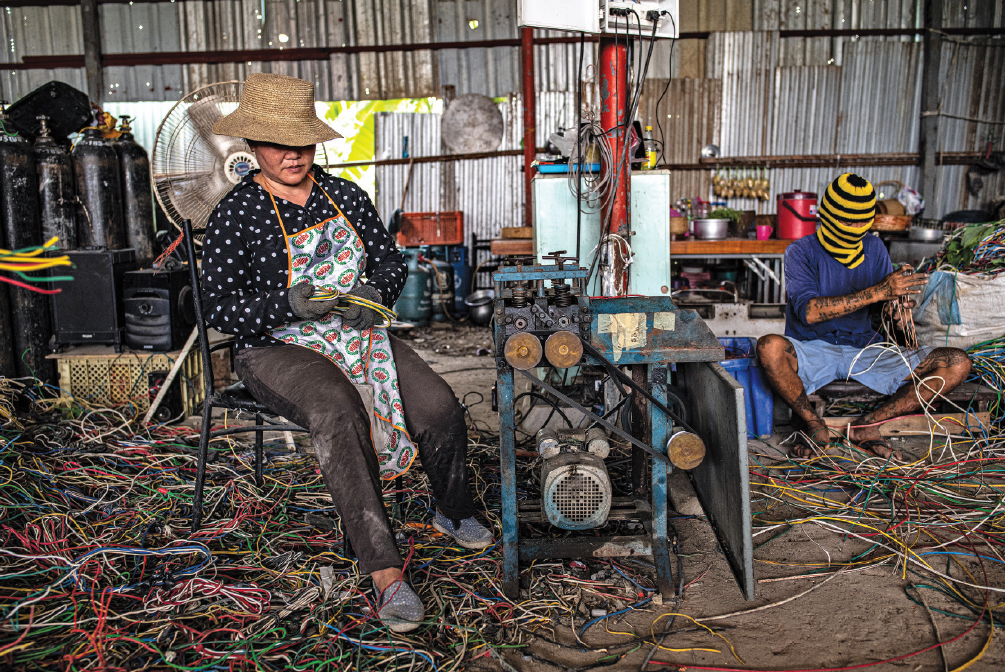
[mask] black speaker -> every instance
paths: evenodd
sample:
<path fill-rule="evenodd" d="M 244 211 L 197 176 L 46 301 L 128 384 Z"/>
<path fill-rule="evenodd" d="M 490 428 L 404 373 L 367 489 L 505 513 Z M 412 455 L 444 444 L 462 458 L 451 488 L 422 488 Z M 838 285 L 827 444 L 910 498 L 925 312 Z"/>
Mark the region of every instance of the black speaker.
<path fill-rule="evenodd" d="M 69 271 L 64 267 L 57 267 L 51 272 L 55 275 L 69 274 L 75 277 L 73 281 L 59 284 L 61 292 L 53 296 L 53 312 L 56 345 L 88 343 L 97 343 L 121 346 L 123 338 L 124 320 L 122 294 L 123 276 L 137 267 L 134 249 L 129 248 L 120 250 L 76 250 L 56 253 L 68 255 L 73 265 Z"/>
<path fill-rule="evenodd" d="M 176 375 L 157 409 L 154 413 L 153 418 L 156 422 L 164 423 L 174 419 L 179 419 L 184 410 L 181 392 L 181 377 Z M 159 393 L 168 375 L 169 371 L 153 371 L 148 374 L 149 391 L 148 395 L 151 405 Z"/>
<path fill-rule="evenodd" d="M 137 270 L 125 274 L 123 288 L 125 316 L 125 342 L 128 348 L 166 352 L 182 348 L 195 323 L 194 302 L 187 268 L 156 271 L 152 269 Z"/>

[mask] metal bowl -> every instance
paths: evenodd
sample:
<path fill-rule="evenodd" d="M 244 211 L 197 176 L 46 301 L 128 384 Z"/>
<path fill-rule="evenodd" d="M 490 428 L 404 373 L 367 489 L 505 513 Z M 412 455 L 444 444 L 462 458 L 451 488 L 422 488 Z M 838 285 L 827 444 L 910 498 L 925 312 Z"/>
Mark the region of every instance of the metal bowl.
<path fill-rule="evenodd" d="M 696 239 L 703 240 L 720 240 L 728 237 L 729 227 L 731 219 L 695 219 L 692 221 L 693 227 L 693 234 Z"/>
<path fill-rule="evenodd" d="M 465 297 L 464 302 L 468 307 L 468 316 L 472 323 L 479 326 L 487 326 L 490 322 L 492 318 L 494 308 L 493 303 L 495 294 L 493 289 L 486 289 L 477 291 Z"/>
<path fill-rule="evenodd" d="M 920 227 L 911 227 L 908 232 L 908 236 L 910 240 L 928 242 L 941 242 L 945 236 L 946 230 Z"/>

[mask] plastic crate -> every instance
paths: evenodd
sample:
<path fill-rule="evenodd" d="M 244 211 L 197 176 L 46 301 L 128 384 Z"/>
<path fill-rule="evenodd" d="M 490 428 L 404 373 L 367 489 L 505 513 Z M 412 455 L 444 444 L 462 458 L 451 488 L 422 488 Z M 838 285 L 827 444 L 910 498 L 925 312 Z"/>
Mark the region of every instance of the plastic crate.
<path fill-rule="evenodd" d="M 761 437 L 771 436 L 773 429 L 773 393 L 766 381 L 756 356 L 756 347 L 757 339 L 746 337 L 720 337 L 719 340 L 726 350 L 728 359 L 719 363 L 744 387 L 744 401 L 748 434 Z"/>
<path fill-rule="evenodd" d="M 401 213 L 401 226 L 398 236 L 398 243 L 405 247 L 414 247 L 426 245 L 458 245 L 463 244 L 464 237 L 463 224 L 463 213 L 459 211 L 449 211 L 445 212 L 423 212 Z"/>
<path fill-rule="evenodd" d="M 86 350 L 109 350 L 109 354 L 96 354 L 89 352 L 78 354 L 69 353 L 56 359 L 62 397 L 71 397 L 80 403 L 93 408 L 125 407 L 127 414 L 139 415 L 146 413 L 155 394 L 151 396 L 148 373 L 170 371 L 180 352 L 160 353 L 130 352 L 115 353 L 109 348 L 88 348 Z M 201 355 L 195 347 L 187 357 L 175 379 L 180 386 L 182 405 L 185 415 L 199 414 L 205 397 Z"/>

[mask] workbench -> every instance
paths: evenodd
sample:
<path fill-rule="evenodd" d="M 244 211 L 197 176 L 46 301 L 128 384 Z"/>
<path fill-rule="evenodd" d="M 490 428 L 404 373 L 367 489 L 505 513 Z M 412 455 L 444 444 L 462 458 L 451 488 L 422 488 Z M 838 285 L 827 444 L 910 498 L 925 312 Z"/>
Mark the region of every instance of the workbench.
<path fill-rule="evenodd" d="M 794 241 L 777 239 L 759 240 L 732 238 L 720 240 L 699 240 L 690 238 L 670 242 L 670 254 L 675 257 L 698 258 L 702 257 L 735 258 L 756 256 L 761 258 L 782 257 L 789 244 Z M 532 239 L 497 238 L 491 241 L 491 251 L 494 256 L 532 256 L 534 252 Z"/>
<path fill-rule="evenodd" d="M 675 260 L 708 258 L 717 259 L 740 259 L 761 281 L 756 297 L 750 297 L 758 303 L 781 303 L 785 302 L 784 259 L 785 249 L 794 241 L 777 239 L 761 240 L 730 238 L 719 240 L 700 240 L 689 238 L 682 240 L 676 240 L 669 243 L 670 257 Z M 512 239 L 501 238 L 491 240 L 491 254 L 499 256 L 534 256 L 534 241 L 530 239 Z"/>

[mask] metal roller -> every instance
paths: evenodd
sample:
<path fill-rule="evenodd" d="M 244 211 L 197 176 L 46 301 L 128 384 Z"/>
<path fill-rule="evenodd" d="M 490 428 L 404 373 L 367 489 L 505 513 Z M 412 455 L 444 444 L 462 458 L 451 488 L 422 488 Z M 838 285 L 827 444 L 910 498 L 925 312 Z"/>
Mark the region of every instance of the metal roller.
<path fill-rule="evenodd" d="M 563 330 L 554 333 L 548 337 L 545 346 L 545 355 L 549 363 L 558 368 L 568 368 L 576 365 L 582 357 L 584 349 L 581 339 L 572 332 Z"/>
<path fill-rule="evenodd" d="M 510 336 L 505 343 L 504 352 L 507 362 L 513 367 L 520 370 L 527 370 L 538 365 L 542 358 L 543 349 L 539 340 L 536 336 L 526 332 L 522 332 Z"/>
<path fill-rule="evenodd" d="M 667 453 L 671 462 L 675 467 L 686 470 L 695 468 L 703 461 L 706 451 L 704 441 L 696 434 L 685 431 L 678 431 L 671 436 L 667 444 Z"/>

